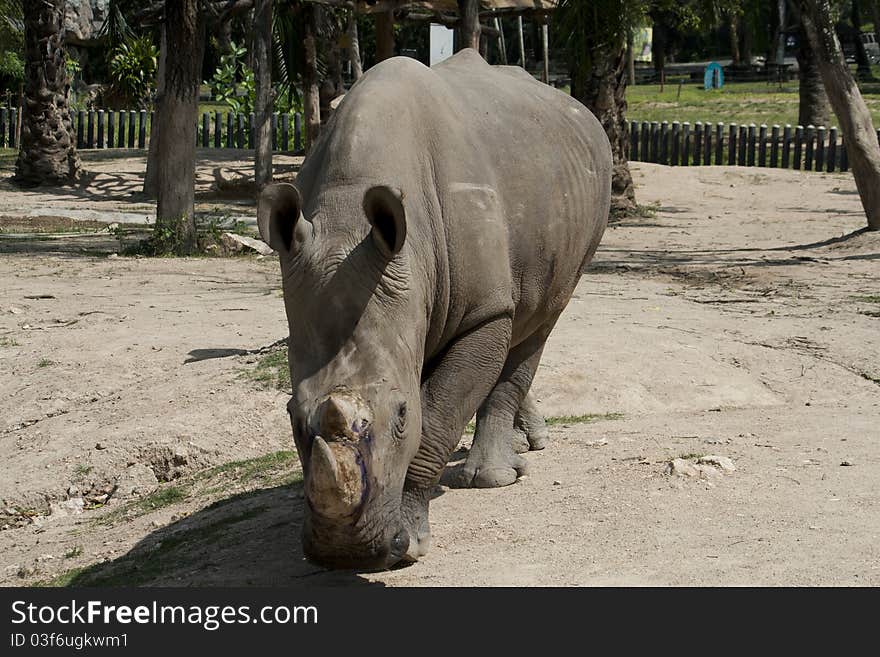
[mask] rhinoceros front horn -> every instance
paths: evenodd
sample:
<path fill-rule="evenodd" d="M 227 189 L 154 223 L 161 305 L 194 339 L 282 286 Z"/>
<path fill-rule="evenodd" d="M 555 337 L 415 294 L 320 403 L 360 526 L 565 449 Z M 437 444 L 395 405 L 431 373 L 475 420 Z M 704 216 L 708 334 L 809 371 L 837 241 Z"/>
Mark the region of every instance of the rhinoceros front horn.
<path fill-rule="evenodd" d="M 316 436 L 312 445 L 306 489 L 308 499 L 314 511 L 325 517 L 338 518 L 353 514 L 361 504 L 365 489 L 365 485 L 357 451 L 353 446 L 337 442 L 327 443 L 321 436 Z"/>

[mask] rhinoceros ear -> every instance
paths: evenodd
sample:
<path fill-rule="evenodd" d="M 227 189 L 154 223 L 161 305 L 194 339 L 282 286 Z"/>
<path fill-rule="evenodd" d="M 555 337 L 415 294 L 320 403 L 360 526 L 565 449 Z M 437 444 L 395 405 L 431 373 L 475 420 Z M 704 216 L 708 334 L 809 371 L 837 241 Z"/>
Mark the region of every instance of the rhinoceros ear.
<path fill-rule="evenodd" d="M 371 233 L 375 242 L 381 251 L 389 258 L 400 252 L 406 239 L 406 219 L 402 191 L 383 185 L 379 185 L 368 189 L 363 199 L 363 208 L 367 218 L 372 227 Z"/>
<path fill-rule="evenodd" d="M 294 185 L 287 183 L 277 183 L 265 187 L 258 198 L 258 225 L 260 234 L 263 240 L 279 253 L 288 253 L 297 241 L 301 241 L 303 236 L 302 203 L 300 193 Z"/>

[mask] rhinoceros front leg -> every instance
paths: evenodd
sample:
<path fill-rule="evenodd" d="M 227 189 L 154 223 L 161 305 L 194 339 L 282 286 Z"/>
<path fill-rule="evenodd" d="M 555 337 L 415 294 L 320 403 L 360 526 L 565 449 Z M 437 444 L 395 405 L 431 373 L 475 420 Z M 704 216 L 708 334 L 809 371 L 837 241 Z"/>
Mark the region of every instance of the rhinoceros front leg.
<path fill-rule="evenodd" d="M 511 350 L 498 381 L 477 413 L 477 423 L 473 444 L 464 465 L 451 482 L 455 487 L 479 487 L 484 488 L 505 486 L 514 483 L 518 477 L 527 473 L 527 461 L 517 453 L 524 432 L 529 449 L 539 449 L 543 447 L 546 436 L 544 422 L 528 395 L 529 390 L 540 360 L 545 342 L 555 322 L 555 318 L 544 327 Z"/>
<path fill-rule="evenodd" d="M 458 444 L 467 423 L 494 386 L 503 368 L 508 352 L 512 323 L 510 317 L 505 316 L 487 322 L 458 339 L 449 347 L 424 380 L 421 390 L 422 404 L 422 439 L 419 449 L 408 470 L 403 493 L 402 512 L 410 537 L 407 558 L 414 561 L 427 552 L 430 539 L 428 516 L 429 500 L 452 453 Z"/>

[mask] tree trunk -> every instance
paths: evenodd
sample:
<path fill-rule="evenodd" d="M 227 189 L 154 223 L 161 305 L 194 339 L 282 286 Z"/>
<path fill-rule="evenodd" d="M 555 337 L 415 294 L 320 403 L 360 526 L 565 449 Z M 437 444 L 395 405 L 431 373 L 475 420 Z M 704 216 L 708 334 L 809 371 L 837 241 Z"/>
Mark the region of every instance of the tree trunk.
<path fill-rule="evenodd" d="M 159 143 L 158 134 L 161 128 L 156 122 L 151 127 L 151 134 L 149 139 L 147 160 L 143 188 L 144 195 L 149 198 L 156 198 L 158 183 L 157 179 L 159 166 L 158 159 L 158 147 Z M 166 67 L 168 47 L 165 23 L 160 26 L 160 51 L 157 69 L 157 86 L 156 107 L 160 104 L 166 83 Z"/>
<path fill-rule="evenodd" d="M 479 20 L 479 0 L 458 0 L 459 18 L 459 24 L 455 49 L 457 52 L 466 48 L 472 48 L 479 52 L 480 48 L 480 44 L 481 28 Z"/>
<path fill-rule="evenodd" d="M 21 185 L 63 184 L 75 181 L 80 174 L 80 163 L 72 130 L 68 102 L 70 84 L 65 65 L 65 56 L 62 37 L 65 6 L 64 0 L 23 2 L 25 54 L 25 83 L 20 148 L 16 166 L 15 181 Z"/>
<path fill-rule="evenodd" d="M 303 42 L 305 70 L 303 74 L 304 92 L 304 115 L 306 126 L 306 153 L 310 150 L 319 136 L 321 122 L 320 111 L 319 74 L 317 64 L 317 37 L 318 13 L 319 9 L 313 2 L 303 4 L 303 23 L 304 35 Z"/>
<path fill-rule="evenodd" d="M 363 75 L 363 67 L 361 62 L 359 36 L 357 22 L 355 13 L 351 12 L 349 16 L 347 28 L 349 57 L 352 68 L 352 75 L 355 82 Z"/>
<path fill-rule="evenodd" d="M 741 59 L 739 45 L 739 32 L 738 28 L 739 18 L 738 14 L 734 11 L 729 11 L 730 31 L 730 39 L 732 66 L 735 68 L 741 64 Z"/>
<path fill-rule="evenodd" d="M 804 126 L 812 125 L 817 126 L 829 126 L 831 118 L 831 107 L 822 78 L 817 55 L 811 46 L 802 22 L 799 25 L 798 41 L 799 45 L 797 54 L 799 86 L 799 113 L 798 124 Z"/>
<path fill-rule="evenodd" d="M 803 23 L 812 47 L 816 51 L 824 84 L 838 120 L 845 140 L 848 158 L 866 215 L 868 226 L 871 230 L 880 230 L 880 149 L 869 110 L 849 69 L 832 23 L 829 0 L 799 0 Z"/>
<path fill-rule="evenodd" d="M 256 0 L 254 11 L 254 56 L 255 68 L 254 72 L 255 82 L 255 131 L 256 135 L 255 164 L 255 182 L 259 190 L 272 181 L 272 162 L 271 123 L 274 101 L 271 77 L 272 59 L 271 55 L 272 33 L 273 0 Z"/>
<path fill-rule="evenodd" d="M 652 44 L 651 48 L 653 65 L 658 81 L 660 80 L 665 68 L 668 36 L 668 28 L 665 22 L 665 16 L 660 12 L 652 14 L 653 25 L 652 34 Z"/>
<path fill-rule="evenodd" d="M 870 80 L 872 77 L 870 62 L 861 35 L 861 26 L 862 24 L 859 0 L 852 0 L 851 5 L 851 20 L 853 31 L 853 37 L 858 78 L 862 80 Z"/>
<path fill-rule="evenodd" d="M 746 15 L 740 16 L 740 25 L 739 29 L 740 37 L 740 50 L 741 64 L 745 67 L 750 67 L 752 63 L 752 27 Z"/>
<path fill-rule="evenodd" d="M 199 13 L 199 0 L 181 0 L 165 4 L 165 27 L 168 52 L 175 55 L 166 59 L 165 84 L 160 94 L 155 120 L 161 127 L 153 137 L 157 142 L 156 156 L 159 164 L 156 175 L 157 187 L 157 217 L 154 232 L 154 243 L 159 252 L 171 252 L 182 255 L 194 253 L 197 247 L 194 207 L 195 132 L 204 34 Z"/>
<path fill-rule="evenodd" d="M 572 72 L 572 95 L 591 110 L 602 124 L 610 140 L 613 157 L 612 200 L 612 214 L 622 214 L 635 210 L 636 204 L 633 181 L 628 165 L 628 158 L 630 139 L 626 116 L 627 57 L 625 42 L 614 47 L 606 49 L 595 49 L 590 52 L 590 66 Z"/>
<path fill-rule="evenodd" d="M 393 30 L 394 24 L 394 19 L 393 12 L 376 13 L 376 22 L 375 26 L 376 34 L 376 62 L 378 63 L 394 56 L 394 34 Z"/>
<path fill-rule="evenodd" d="M 872 14 L 873 25 L 874 29 L 875 39 L 878 44 L 880 44 L 880 0 L 868 0 Z"/>

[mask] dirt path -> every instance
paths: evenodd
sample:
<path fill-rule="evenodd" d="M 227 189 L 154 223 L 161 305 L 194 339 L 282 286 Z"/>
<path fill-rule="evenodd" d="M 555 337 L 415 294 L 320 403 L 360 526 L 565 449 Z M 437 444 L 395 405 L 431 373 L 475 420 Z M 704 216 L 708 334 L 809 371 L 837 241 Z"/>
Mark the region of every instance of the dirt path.
<path fill-rule="evenodd" d="M 284 409 L 286 394 L 274 387 L 283 352 L 270 346 L 286 333 L 275 259 L 134 259 L 65 254 L 4 254 L 0 259 L 0 463 L 1 584 L 53 583 L 497 585 L 692 584 L 880 584 L 880 284 L 880 235 L 864 233 L 837 240 L 864 225 L 853 181 L 845 175 L 719 168 L 674 169 L 642 164 L 635 169 L 641 203 L 657 205 L 655 214 L 613 226 L 547 347 L 535 389 L 545 415 L 552 418 L 550 447 L 530 454 L 531 476 L 499 490 L 444 490 L 432 503 L 433 551 L 417 565 L 381 574 L 324 573 L 304 562 L 297 542 L 303 502 Z M 693 468 L 698 455 L 731 458 L 735 472 L 705 465 L 692 477 L 667 473 L 667 463 L 680 456 Z"/>

